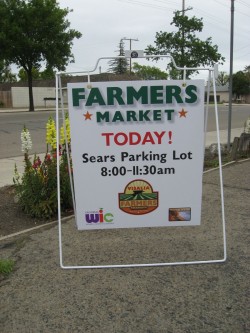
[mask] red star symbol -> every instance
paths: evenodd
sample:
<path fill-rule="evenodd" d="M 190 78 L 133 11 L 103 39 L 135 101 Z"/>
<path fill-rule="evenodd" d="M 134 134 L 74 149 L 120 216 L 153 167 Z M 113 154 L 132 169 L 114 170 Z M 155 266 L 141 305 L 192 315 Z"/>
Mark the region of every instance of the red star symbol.
<path fill-rule="evenodd" d="M 182 108 L 181 112 L 180 110 L 179 113 L 179 117 L 182 118 L 180 117 L 185 117 L 186 119 L 186 115 L 187 111 L 186 111 Z"/>
<path fill-rule="evenodd" d="M 93 114 L 90 114 L 87 110 L 87 113 L 85 114 L 83 114 L 85 118 L 85 120 L 91 120 L 91 118 Z"/>

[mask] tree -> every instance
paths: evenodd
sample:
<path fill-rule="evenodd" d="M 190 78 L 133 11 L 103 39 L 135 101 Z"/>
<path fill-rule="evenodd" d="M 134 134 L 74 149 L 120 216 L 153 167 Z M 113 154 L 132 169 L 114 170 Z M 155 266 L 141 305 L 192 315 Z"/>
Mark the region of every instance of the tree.
<path fill-rule="evenodd" d="M 24 82 L 28 81 L 28 77 L 27 73 L 24 68 L 21 68 L 18 73 L 18 76 L 19 80 Z M 39 79 L 40 75 L 40 74 L 39 70 L 35 67 L 33 67 L 31 72 L 32 74 L 32 81 L 33 79 L 35 80 Z"/>
<path fill-rule="evenodd" d="M 50 79 L 54 79 L 55 75 L 55 73 L 52 68 L 47 68 L 43 71 L 40 72 L 37 68 L 33 67 L 32 70 L 32 79 L 34 80 L 38 80 L 40 79 L 45 80 Z M 20 81 L 28 81 L 28 76 L 26 71 L 22 68 L 21 68 L 18 73 L 18 78 L 19 76 Z"/>
<path fill-rule="evenodd" d="M 71 50 L 73 43 L 73 38 L 81 38 L 81 33 L 73 29 L 69 29 L 70 24 L 66 17 L 70 11 L 68 8 L 64 9 L 60 8 L 56 0 L 0 0 L 0 7 L 1 26 L 0 43 L 1 50 L 0 57 L 23 68 L 27 74 L 29 90 L 29 110 L 34 112 L 34 106 L 32 88 L 32 70 L 40 68 L 42 63 L 46 62 L 46 67 L 55 68 L 59 70 L 64 70 L 69 62 L 73 62 L 74 58 Z"/>
<path fill-rule="evenodd" d="M 166 72 L 161 71 L 159 68 L 152 66 L 139 65 L 139 64 L 135 62 L 133 65 L 133 72 L 142 79 L 145 80 L 151 80 L 153 79 L 158 80 L 156 79 L 166 80 L 168 76 Z"/>
<path fill-rule="evenodd" d="M 226 72 L 222 71 L 221 72 L 220 71 L 216 80 L 216 83 L 219 85 L 224 86 L 228 84 L 229 82 L 229 76 Z"/>
<path fill-rule="evenodd" d="M 49 67 L 48 66 L 45 70 L 40 73 L 40 78 L 44 80 L 53 79 L 55 78 L 55 70 L 54 72 L 53 68 Z"/>
<path fill-rule="evenodd" d="M 245 66 L 244 71 L 243 71 L 249 80 L 250 82 L 250 66 L 248 65 L 249 66 Z"/>
<path fill-rule="evenodd" d="M 232 88 L 233 94 L 235 94 L 237 100 L 239 100 L 241 97 L 250 93 L 250 80 L 248 75 L 242 71 L 238 71 L 237 73 L 233 74 L 233 84 Z"/>
<path fill-rule="evenodd" d="M 179 11 L 175 11 L 172 23 L 178 30 L 174 32 L 163 32 L 161 31 L 156 33 L 155 46 L 149 45 L 146 50 L 147 55 L 166 54 L 170 54 L 174 59 L 178 67 L 194 67 L 209 66 L 219 62 L 221 63 L 225 60 L 218 51 L 218 45 L 212 45 L 212 41 L 210 37 L 203 41 L 196 36 L 196 32 L 201 32 L 203 28 L 203 24 L 202 20 L 195 17 L 190 18 Z M 171 76 L 178 76 L 178 79 L 182 77 L 182 73 L 176 74 L 176 70 L 171 61 L 167 66 L 167 68 L 170 72 Z M 188 78 L 197 71 L 193 70 L 187 70 L 187 78 Z M 154 58 L 156 61 L 160 58 Z"/>
<path fill-rule="evenodd" d="M 10 66 L 6 63 L 7 62 L 3 60 L 1 61 L 0 62 L 0 82 L 16 82 L 17 80 L 16 75 L 12 73 Z"/>
<path fill-rule="evenodd" d="M 109 61 L 109 67 L 110 67 L 108 71 L 113 73 L 116 74 L 124 74 L 128 72 L 129 64 L 128 65 L 128 60 L 125 58 L 116 58 L 118 59 L 113 59 Z M 124 56 L 125 53 L 124 48 L 124 41 L 121 39 L 118 46 L 118 55 L 120 56 Z"/>

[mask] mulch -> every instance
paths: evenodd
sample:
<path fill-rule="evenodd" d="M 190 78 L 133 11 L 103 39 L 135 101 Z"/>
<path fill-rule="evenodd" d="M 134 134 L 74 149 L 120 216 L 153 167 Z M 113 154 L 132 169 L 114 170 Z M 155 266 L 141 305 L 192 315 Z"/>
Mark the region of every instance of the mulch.
<path fill-rule="evenodd" d="M 18 232 L 24 230 L 41 225 L 45 224 L 52 221 L 57 220 L 57 215 L 49 220 L 47 219 L 41 219 L 32 217 L 23 212 L 19 206 L 15 199 L 15 191 L 14 186 L 5 186 L 0 188 L 0 207 L 1 211 L 0 222 L 0 237 L 1 237 Z"/>

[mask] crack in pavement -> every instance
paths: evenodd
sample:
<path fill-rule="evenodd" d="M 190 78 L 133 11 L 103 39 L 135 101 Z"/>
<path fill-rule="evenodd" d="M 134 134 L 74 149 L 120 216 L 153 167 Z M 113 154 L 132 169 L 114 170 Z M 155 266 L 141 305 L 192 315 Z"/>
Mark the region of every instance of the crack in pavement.
<path fill-rule="evenodd" d="M 235 186 L 224 184 L 223 183 L 223 187 L 226 188 L 238 189 L 239 190 L 250 191 L 250 188 L 241 187 Z M 206 181 L 203 181 L 203 184 L 212 185 L 219 187 L 220 187 L 220 184 Z"/>

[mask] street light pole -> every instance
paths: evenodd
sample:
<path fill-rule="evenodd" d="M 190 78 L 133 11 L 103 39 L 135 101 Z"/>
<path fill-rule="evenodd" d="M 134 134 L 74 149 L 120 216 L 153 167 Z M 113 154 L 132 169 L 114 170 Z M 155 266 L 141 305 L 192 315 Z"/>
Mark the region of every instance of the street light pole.
<path fill-rule="evenodd" d="M 228 151 L 230 150 L 231 134 L 231 129 L 232 109 L 232 95 L 233 75 L 233 47 L 234 27 L 234 1 L 236 0 L 231 0 L 231 20 L 230 39 L 230 65 L 229 84 L 229 101 L 228 120 L 228 136 L 227 147 Z"/>
<path fill-rule="evenodd" d="M 121 39 L 124 40 L 129 40 L 130 42 L 130 50 L 132 50 L 132 41 L 139 41 L 137 37 L 137 39 L 129 38 L 124 37 L 124 38 Z M 130 73 L 131 75 L 131 70 L 132 66 L 131 57 L 130 59 Z"/>

